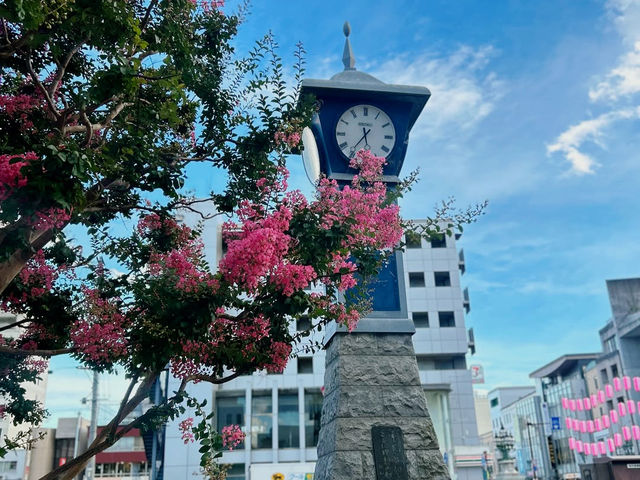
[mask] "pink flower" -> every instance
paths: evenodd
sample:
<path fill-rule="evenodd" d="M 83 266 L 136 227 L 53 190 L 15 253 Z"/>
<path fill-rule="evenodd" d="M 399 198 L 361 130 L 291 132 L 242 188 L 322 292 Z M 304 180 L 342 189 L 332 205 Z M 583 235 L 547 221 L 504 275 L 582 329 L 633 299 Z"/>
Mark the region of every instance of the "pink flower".
<path fill-rule="evenodd" d="M 274 373 L 282 373 L 288 362 L 291 352 L 292 348 L 290 344 L 276 341 L 272 343 L 271 361 L 272 362 L 264 366 L 269 372 Z"/>
<path fill-rule="evenodd" d="M 271 281 L 282 291 L 285 296 L 291 296 L 295 292 L 303 289 L 308 286 L 310 282 L 314 280 L 317 276 L 312 266 L 304 265 L 295 265 L 286 263 L 279 265 L 271 277 Z"/>
<path fill-rule="evenodd" d="M 223 446 L 231 450 L 232 450 L 242 442 L 243 442 L 245 438 L 245 434 L 243 433 L 238 425 L 230 425 L 222 428 L 221 434 Z"/>
<path fill-rule="evenodd" d="M 194 441 L 195 437 L 192 431 L 193 424 L 194 420 L 192 417 L 189 417 L 179 423 L 178 427 L 182 435 L 182 439 L 186 445 L 187 444 Z"/>
<path fill-rule="evenodd" d="M 21 173 L 21 169 L 29 164 L 29 162 L 39 159 L 34 152 L 28 152 L 24 154 L 10 155 L 0 155 L 0 201 L 7 200 L 15 190 L 24 187 L 27 183 L 27 178 Z M 21 159 L 25 161 L 16 161 L 16 159 Z"/>

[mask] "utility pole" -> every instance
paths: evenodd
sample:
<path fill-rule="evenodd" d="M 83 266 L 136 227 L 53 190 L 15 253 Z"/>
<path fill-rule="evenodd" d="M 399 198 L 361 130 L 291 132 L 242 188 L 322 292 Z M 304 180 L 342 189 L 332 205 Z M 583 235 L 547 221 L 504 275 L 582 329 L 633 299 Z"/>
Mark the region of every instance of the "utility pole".
<path fill-rule="evenodd" d="M 98 411 L 98 398 L 99 376 L 98 372 L 94 370 L 93 375 L 92 389 L 91 410 L 91 420 L 89 434 L 89 441 L 88 439 L 89 446 L 95 440 L 97 431 Z M 86 476 L 87 480 L 93 480 L 95 477 L 95 456 L 92 456 L 88 463 L 86 470 Z"/>

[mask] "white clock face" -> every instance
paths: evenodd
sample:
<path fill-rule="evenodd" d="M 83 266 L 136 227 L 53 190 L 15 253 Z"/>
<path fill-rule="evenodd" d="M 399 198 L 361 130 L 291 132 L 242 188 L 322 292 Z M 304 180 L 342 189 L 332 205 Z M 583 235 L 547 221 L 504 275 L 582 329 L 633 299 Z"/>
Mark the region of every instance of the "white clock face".
<path fill-rule="evenodd" d="M 346 110 L 340 117 L 336 126 L 336 139 L 338 147 L 346 157 L 353 158 L 356 152 L 362 149 L 370 150 L 374 155 L 385 158 L 391 153 L 396 141 L 395 129 L 393 123 L 387 114 L 377 107 L 369 105 L 356 105 Z"/>

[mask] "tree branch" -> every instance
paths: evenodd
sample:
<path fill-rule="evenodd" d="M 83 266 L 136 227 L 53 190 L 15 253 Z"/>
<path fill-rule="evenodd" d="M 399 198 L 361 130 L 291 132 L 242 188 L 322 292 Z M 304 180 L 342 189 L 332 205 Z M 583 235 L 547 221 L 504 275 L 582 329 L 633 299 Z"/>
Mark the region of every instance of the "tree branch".
<path fill-rule="evenodd" d="M 87 36 L 69 52 L 62 63 L 63 64 L 58 64 L 58 71 L 53 81 L 49 90 L 49 93 L 52 97 L 55 93 L 73 56 L 77 53 L 88 40 L 90 36 Z"/>
<path fill-rule="evenodd" d="M 54 103 L 49 93 L 40 81 L 36 73 L 33 68 L 30 53 L 27 56 L 27 67 L 31 78 L 34 83 L 44 96 L 47 103 L 52 113 L 56 119 L 59 119 L 61 116 Z"/>
<path fill-rule="evenodd" d="M 89 124 L 79 125 L 73 125 L 64 127 L 63 134 L 70 133 L 79 133 L 86 132 L 89 128 L 93 131 L 101 130 L 105 128 L 110 125 L 113 120 L 120 114 L 123 109 L 134 104 L 130 102 L 122 102 L 113 108 L 102 123 Z"/>
<path fill-rule="evenodd" d="M 238 371 L 228 376 L 220 378 L 211 375 L 199 374 L 192 375 L 187 377 L 187 381 L 193 381 L 195 380 L 208 382 L 214 384 L 220 384 L 228 382 L 246 373 L 247 372 Z"/>
<path fill-rule="evenodd" d="M 22 349 L 18 349 L 5 346 L 0 346 L 0 354 L 4 354 L 12 356 L 35 356 L 48 357 L 71 353 L 77 350 L 75 347 L 73 348 L 56 349 L 46 350 L 32 349 L 28 350 Z"/>
<path fill-rule="evenodd" d="M 2 327 L 0 327 L 0 332 L 11 329 L 12 328 L 17 327 L 23 324 L 31 322 L 31 320 L 29 319 L 24 319 L 7 325 Z"/>

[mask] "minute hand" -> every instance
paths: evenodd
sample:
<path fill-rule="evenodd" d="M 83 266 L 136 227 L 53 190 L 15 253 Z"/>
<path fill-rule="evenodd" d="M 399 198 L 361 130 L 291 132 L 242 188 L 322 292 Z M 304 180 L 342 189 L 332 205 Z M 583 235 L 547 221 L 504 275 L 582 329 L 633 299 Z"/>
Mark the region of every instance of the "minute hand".
<path fill-rule="evenodd" d="M 354 148 L 358 146 L 362 141 L 366 139 L 367 134 L 372 130 L 370 129 L 366 131 L 365 130 L 364 126 L 363 128 L 363 132 L 364 134 L 359 140 L 352 148 Z"/>

